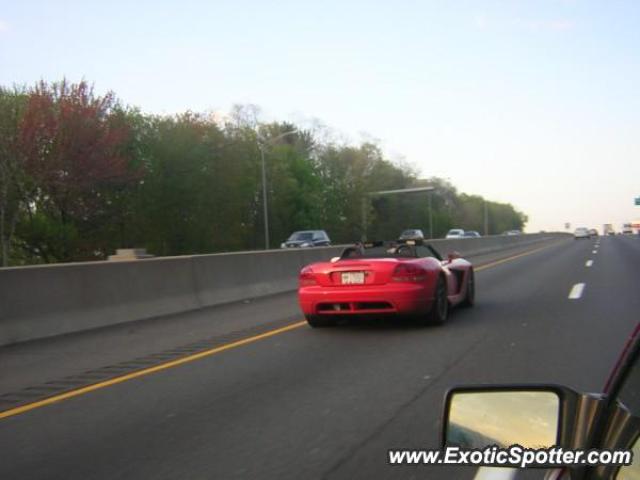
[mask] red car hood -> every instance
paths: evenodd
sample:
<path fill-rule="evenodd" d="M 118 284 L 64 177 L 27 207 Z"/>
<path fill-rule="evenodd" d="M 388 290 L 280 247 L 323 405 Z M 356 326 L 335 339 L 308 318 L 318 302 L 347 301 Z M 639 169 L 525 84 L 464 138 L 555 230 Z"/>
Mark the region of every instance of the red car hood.
<path fill-rule="evenodd" d="M 631 334 L 626 343 L 624 348 L 611 372 L 604 388 L 604 393 L 609 393 L 615 379 L 626 360 L 628 355 L 631 351 L 633 346 L 636 342 L 640 341 L 640 321 Z"/>

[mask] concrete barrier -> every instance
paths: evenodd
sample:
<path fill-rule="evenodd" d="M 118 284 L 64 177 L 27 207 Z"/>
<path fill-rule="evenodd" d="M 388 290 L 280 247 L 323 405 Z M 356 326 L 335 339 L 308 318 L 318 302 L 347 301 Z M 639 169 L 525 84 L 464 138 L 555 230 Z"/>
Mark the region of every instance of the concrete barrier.
<path fill-rule="evenodd" d="M 305 264 L 327 259 L 338 254 L 342 250 L 340 246 L 326 248 L 277 250 L 262 252 L 250 252 L 227 254 L 201 255 L 192 257 L 198 299 L 202 306 L 208 306 L 289 291 L 296 289 L 298 272 Z"/>
<path fill-rule="evenodd" d="M 464 256 L 476 256 L 528 245 L 540 242 L 558 236 L 566 237 L 568 235 L 563 233 L 555 234 L 546 234 L 538 234 L 516 235 L 511 236 L 503 235 L 489 236 L 477 238 L 445 239 L 431 241 L 434 247 L 444 255 L 455 250 Z"/>
<path fill-rule="evenodd" d="M 325 248 L 299 249 L 157 258 L 141 260 L 113 262 L 90 262 L 0 269 L 0 346 L 24 341 L 193 310 L 209 306 L 295 290 L 299 268 L 316 261 L 326 260 L 338 254 L 343 246 Z M 433 244 L 443 255 L 455 250 L 468 257 L 535 243 L 564 234 L 534 234 L 517 236 L 498 236 L 469 239 L 434 240 Z"/>
<path fill-rule="evenodd" d="M 190 258 L 175 257 L 159 260 L 148 260 L 113 262 L 94 262 L 0 269 L 0 345 L 104 326 L 138 319 L 142 319 L 199 308 Z"/>

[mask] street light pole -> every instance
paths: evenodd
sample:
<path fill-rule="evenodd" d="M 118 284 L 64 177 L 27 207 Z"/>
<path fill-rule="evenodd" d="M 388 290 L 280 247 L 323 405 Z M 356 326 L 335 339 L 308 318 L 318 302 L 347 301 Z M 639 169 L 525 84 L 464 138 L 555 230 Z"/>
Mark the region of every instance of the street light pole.
<path fill-rule="evenodd" d="M 265 245 L 265 249 L 268 250 L 270 246 L 268 207 L 267 182 L 266 173 L 265 148 L 265 143 L 271 146 L 275 142 L 289 135 L 295 134 L 299 131 L 296 129 L 282 133 L 266 142 L 258 135 L 258 147 L 261 153 L 261 162 L 262 184 L 263 213 Z"/>
<path fill-rule="evenodd" d="M 431 190 L 429 193 L 429 235 L 430 239 L 433 239 L 433 228 L 432 209 L 432 196 L 433 194 Z"/>
<path fill-rule="evenodd" d="M 486 199 L 484 201 L 484 235 L 487 236 L 488 234 L 488 207 Z"/>
<path fill-rule="evenodd" d="M 268 250 L 270 247 L 269 229 L 268 212 L 267 193 L 266 172 L 265 157 L 264 150 L 263 146 L 259 142 L 259 147 L 261 154 L 262 185 L 263 207 L 263 212 L 265 245 L 265 249 Z"/>

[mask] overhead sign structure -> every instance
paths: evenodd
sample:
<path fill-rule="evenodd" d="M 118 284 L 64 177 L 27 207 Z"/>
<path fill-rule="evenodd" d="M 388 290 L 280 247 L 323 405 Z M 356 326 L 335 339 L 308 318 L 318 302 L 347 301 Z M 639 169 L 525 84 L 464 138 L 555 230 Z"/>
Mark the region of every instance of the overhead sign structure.
<path fill-rule="evenodd" d="M 365 193 L 365 196 L 362 201 L 362 241 L 366 240 L 367 220 L 367 198 L 371 198 L 379 196 L 400 194 L 417 193 L 425 192 L 429 193 L 429 234 L 430 238 L 433 238 L 433 230 L 431 194 L 436 189 L 433 187 L 414 187 L 416 188 L 395 189 L 393 190 L 377 191 Z"/>

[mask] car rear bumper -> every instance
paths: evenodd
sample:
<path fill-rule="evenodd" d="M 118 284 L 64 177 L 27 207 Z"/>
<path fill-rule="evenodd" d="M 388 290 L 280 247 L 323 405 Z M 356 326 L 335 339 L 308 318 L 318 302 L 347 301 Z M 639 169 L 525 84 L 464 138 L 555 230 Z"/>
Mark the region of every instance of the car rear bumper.
<path fill-rule="evenodd" d="M 426 313 L 430 310 L 433 298 L 427 294 L 427 289 L 424 285 L 398 284 L 392 285 L 357 287 L 333 287 L 313 286 L 300 288 L 298 297 L 300 306 L 305 315 L 349 315 L 372 314 L 413 314 Z"/>

